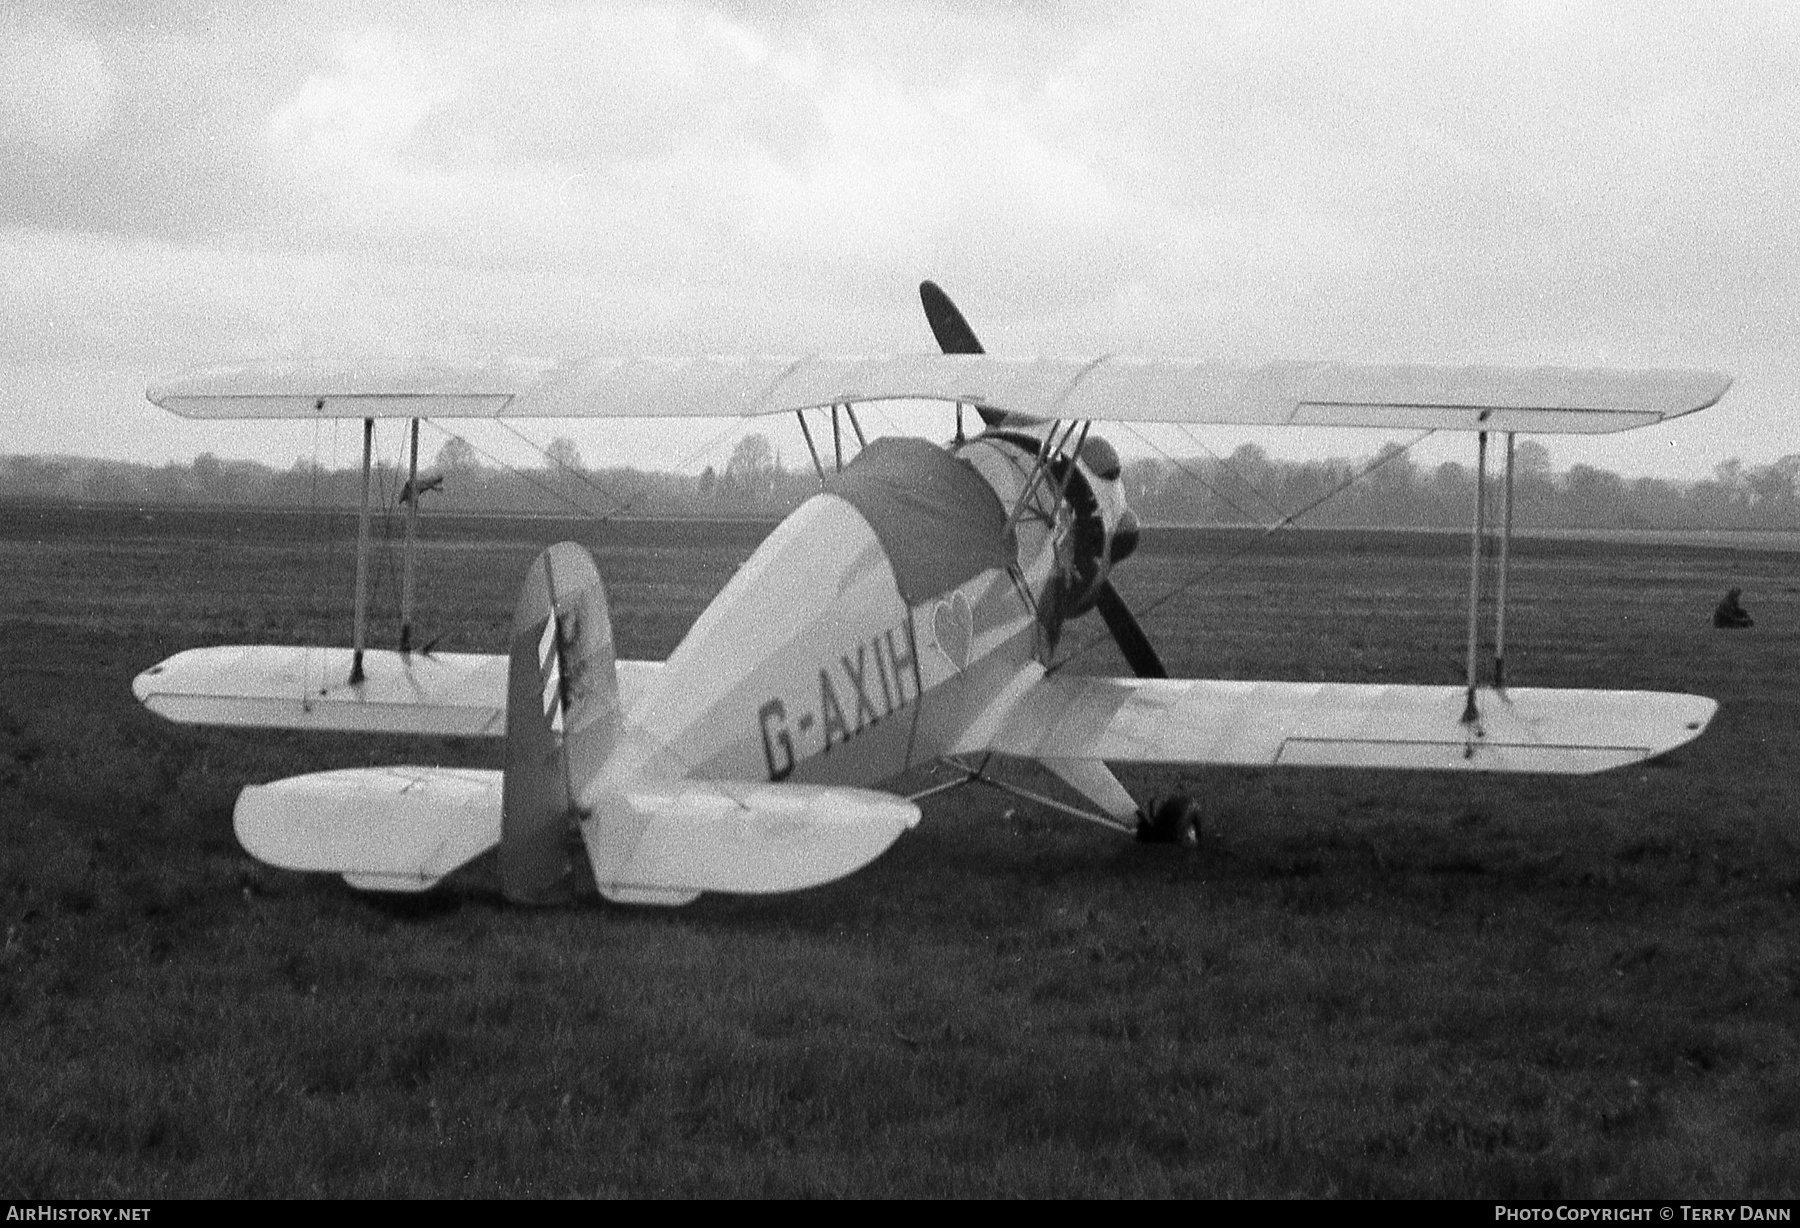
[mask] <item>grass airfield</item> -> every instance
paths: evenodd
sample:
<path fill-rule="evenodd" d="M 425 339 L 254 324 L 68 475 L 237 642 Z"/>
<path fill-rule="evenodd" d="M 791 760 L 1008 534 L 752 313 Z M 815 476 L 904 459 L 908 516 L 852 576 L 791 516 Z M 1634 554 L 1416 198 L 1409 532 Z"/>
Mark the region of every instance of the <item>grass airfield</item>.
<path fill-rule="evenodd" d="M 490 867 L 478 862 L 424 898 L 385 898 L 255 864 L 234 843 L 230 807 L 243 784 L 327 767 L 398 761 L 498 765 L 499 744 L 183 729 L 149 716 L 129 694 L 132 675 L 181 647 L 230 642 L 348 642 L 352 562 L 348 521 L 231 511 L 0 509 L 0 925 L 0 1171 L 8 1197 L 575 1195 L 1793 1197 L 1800 1192 L 1800 554 L 1625 542 L 1520 543 L 1511 582 L 1508 677 L 1517 684 L 1692 690 L 1724 705 L 1708 734 L 1665 760 L 1591 778 L 1523 778 L 1223 769 L 1121 773 L 1136 794 L 1190 790 L 1208 815 L 1200 855 L 1137 844 L 982 789 L 928 801 L 923 824 L 865 871 L 816 891 L 773 898 L 707 898 L 684 910 L 526 910 L 501 904 Z M 1441 682 L 1461 679 L 1467 542 L 1454 535 L 1305 531 L 1274 537 L 1143 618 L 1176 675 Z M 517 583 L 540 545 L 567 535 L 596 543 L 623 656 L 662 657 L 754 545 L 757 529 L 427 519 L 419 621 L 443 649 L 500 651 Z M 1139 611 L 1249 540 L 1215 531 L 1155 533 L 1115 578 Z M 1711 605 L 1734 584 L 1759 623 L 1747 633 L 1712 630 Z M 380 643 L 391 643 L 397 563 L 377 571 Z M 1123 671 L 1110 644 L 1078 656 L 1087 672 Z M 1088 618 L 1066 633 L 1067 647 L 1104 633 Z"/>

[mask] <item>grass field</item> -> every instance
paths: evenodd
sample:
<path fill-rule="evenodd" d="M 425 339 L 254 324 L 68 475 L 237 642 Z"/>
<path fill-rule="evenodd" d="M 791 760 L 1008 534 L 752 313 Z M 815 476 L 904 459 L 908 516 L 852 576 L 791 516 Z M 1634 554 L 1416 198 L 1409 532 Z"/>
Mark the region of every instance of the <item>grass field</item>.
<path fill-rule="evenodd" d="M 1199 856 L 1130 842 L 987 792 L 960 791 L 927 803 L 925 822 L 864 872 L 815 892 L 764 899 L 708 898 L 683 911 L 508 908 L 481 862 L 424 899 L 385 899 L 253 863 L 233 841 L 230 808 L 242 785 L 324 767 L 391 761 L 497 764 L 497 745 L 194 730 L 162 724 L 132 701 L 130 677 L 172 651 L 213 642 L 346 642 L 351 561 L 342 524 L 262 514 L 47 510 L 0 508 L 0 1183 L 6 1196 L 573 1195 L 1298 1195 L 1791 1198 L 1800 1193 L 1800 709 L 1800 588 L 1791 554 L 1621 542 L 1533 541 L 1516 562 L 1508 670 L 1516 683 L 1694 690 L 1724 705 L 1709 734 L 1665 761 L 1578 780 L 1223 769 L 1126 775 L 1135 792 L 1188 788 L 1206 805 L 1206 843 Z M 1176 674 L 1440 682 L 1460 679 L 1465 544 L 1455 536 L 1316 532 L 1279 536 L 1144 617 Z M 662 656 L 757 540 L 754 526 L 625 527 L 597 531 L 623 655 Z M 571 525 L 443 519 L 427 523 L 421 621 L 443 648 L 499 651 L 517 582 L 534 551 Z M 1117 579 L 1139 608 L 1243 546 L 1242 534 L 1155 533 Z M 1714 632 L 1710 607 L 1734 583 L 1760 624 L 1750 632 Z M 1090 673 L 1123 668 L 1104 645 L 1078 658 Z"/>

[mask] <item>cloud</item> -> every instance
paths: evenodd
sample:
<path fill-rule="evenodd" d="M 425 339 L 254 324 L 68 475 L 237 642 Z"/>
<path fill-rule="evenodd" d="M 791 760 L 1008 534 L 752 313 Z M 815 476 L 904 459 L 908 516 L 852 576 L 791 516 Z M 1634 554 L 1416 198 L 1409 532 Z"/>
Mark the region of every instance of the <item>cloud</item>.
<path fill-rule="evenodd" d="M 55 18 L 12 14 L 0 18 L 0 148 L 60 159 L 85 149 L 109 127 L 115 114 L 115 82 L 99 46 Z"/>
<path fill-rule="evenodd" d="M 1790 382 L 1800 246 L 1785 218 L 1800 186 L 1790 135 L 1800 123 L 1800 86 L 1786 64 L 1800 12 L 1780 6 L 1315 6 L 585 3 L 427 5 L 398 1 L 314 6 L 165 4 L 5 19 L 31 58 L 0 80 L 0 227 L 6 355 L 112 367 L 255 355 L 575 351 L 611 348 L 885 349 L 926 345 L 912 286 L 929 275 L 957 294 L 994 350 L 1719 366 L 1760 375 L 1742 382 L 1770 448 Z"/>

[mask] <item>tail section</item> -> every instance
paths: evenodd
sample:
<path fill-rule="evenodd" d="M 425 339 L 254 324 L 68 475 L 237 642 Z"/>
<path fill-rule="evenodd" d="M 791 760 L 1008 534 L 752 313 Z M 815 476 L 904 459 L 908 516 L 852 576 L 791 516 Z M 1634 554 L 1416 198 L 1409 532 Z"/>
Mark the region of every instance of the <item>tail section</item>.
<path fill-rule="evenodd" d="M 691 779 L 664 783 L 647 782 L 612 795 L 581 823 L 600 894 L 615 902 L 670 905 L 687 903 L 706 891 L 761 894 L 799 890 L 836 880 L 871 862 L 920 819 L 916 804 L 880 791 L 848 787 Z"/>
<path fill-rule="evenodd" d="M 616 902 L 671 905 L 687 903 L 704 891 L 763 893 L 801 889 L 846 875 L 876 857 L 920 817 L 916 805 L 888 794 L 851 788 L 646 777 L 633 772 L 618 780 L 606 771 L 609 759 L 628 734 L 620 700 L 607 599 L 592 557 L 579 546 L 563 542 L 543 552 L 528 573 L 516 608 L 510 651 L 500 864 L 506 897 L 522 903 L 555 903 L 574 896 L 584 864 L 602 895 Z"/>
<path fill-rule="evenodd" d="M 852 788 L 689 778 L 642 766 L 658 760 L 648 743 L 616 755 L 628 738 L 648 738 L 625 724 L 607 597 L 592 558 L 579 546 L 561 542 L 542 553 L 528 572 L 516 607 L 508 664 L 504 772 L 426 767 L 363 768 L 317 773 L 244 789 L 236 806 L 235 827 L 244 848 L 269 865 L 337 873 L 359 889 L 420 892 L 498 843 L 503 891 L 514 902 L 544 905 L 574 898 L 588 869 L 602 896 L 624 904 L 686 904 L 704 891 L 775 893 L 810 887 L 848 874 L 875 858 L 920 817 L 917 805 L 884 793 Z"/>
<path fill-rule="evenodd" d="M 504 894 L 516 902 L 552 903 L 573 895 L 582 864 L 576 803 L 587 783 L 596 775 L 617 740 L 622 718 L 609 609 L 603 584 L 591 556 L 582 547 L 564 541 L 545 550 L 529 569 L 515 610 L 510 650 L 500 866 Z"/>

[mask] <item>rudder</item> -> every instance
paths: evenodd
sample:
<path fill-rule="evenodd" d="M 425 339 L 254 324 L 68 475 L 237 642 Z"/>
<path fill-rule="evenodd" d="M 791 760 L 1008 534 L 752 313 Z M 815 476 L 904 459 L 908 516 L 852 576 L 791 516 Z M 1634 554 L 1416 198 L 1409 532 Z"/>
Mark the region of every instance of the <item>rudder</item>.
<path fill-rule="evenodd" d="M 585 863 L 573 800 L 600 768 L 616 742 L 622 719 L 609 608 L 603 583 L 589 551 L 572 542 L 560 542 L 543 551 L 529 569 L 516 606 L 510 649 L 500 862 L 503 893 L 514 902 L 548 904 L 570 899 L 576 892 Z"/>

